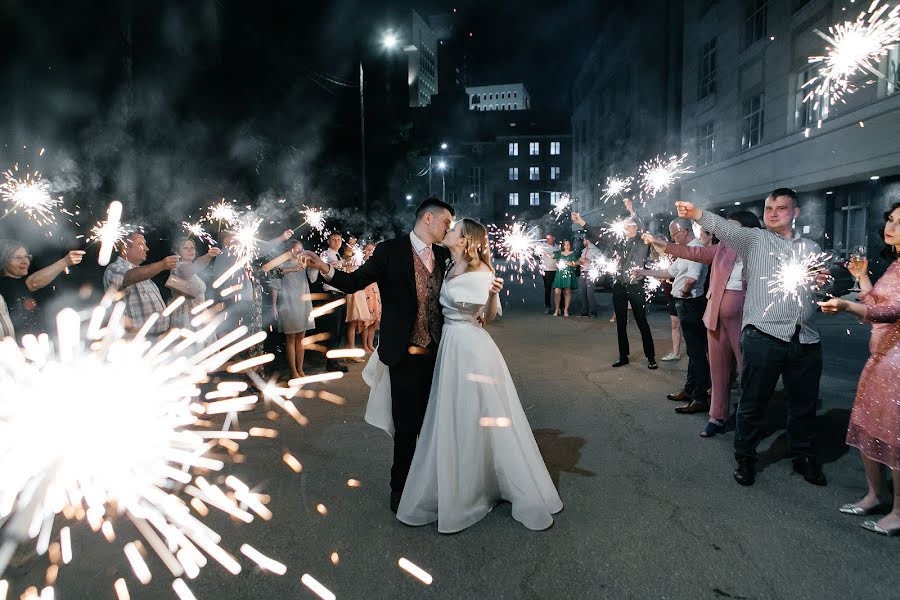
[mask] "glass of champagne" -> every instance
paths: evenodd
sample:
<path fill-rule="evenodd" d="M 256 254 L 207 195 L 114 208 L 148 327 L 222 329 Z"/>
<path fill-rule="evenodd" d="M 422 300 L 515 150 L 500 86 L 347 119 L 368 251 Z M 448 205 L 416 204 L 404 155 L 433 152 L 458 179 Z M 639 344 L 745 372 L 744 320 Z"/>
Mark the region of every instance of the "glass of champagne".
<path fill-rule="evenodd" d="M 850 255 L 850 261 L 852 268 L 851 274 L 854 276 L 854 286 L 849 290 L 853 292 L 859 292 L 861 291 L 859 279 L 856 274 L 862 268 L 862 264 L 865 260 L 867 256 L 867 248 L 865 245 L 861 245 L 854 248 Z"/>

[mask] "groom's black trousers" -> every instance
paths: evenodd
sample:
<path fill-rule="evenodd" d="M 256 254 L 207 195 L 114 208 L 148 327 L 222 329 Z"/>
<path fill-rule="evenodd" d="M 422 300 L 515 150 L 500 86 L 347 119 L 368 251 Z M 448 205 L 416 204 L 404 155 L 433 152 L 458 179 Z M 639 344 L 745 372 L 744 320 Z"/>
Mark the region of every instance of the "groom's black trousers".
<path fill-rule="evenodd" d="M 389 368 L 392 400 L 392 414 L 395 428 L 394 441 L 394 452 L 390 483 L 392 492 L 402 493 L 416 448 L 417 439 L 422 426 L 429 398 L 437 351 L 437 344 L 432 343 L 428 349 L 415 348 L 425 353 L 407 353 L 401 361 Z"/>

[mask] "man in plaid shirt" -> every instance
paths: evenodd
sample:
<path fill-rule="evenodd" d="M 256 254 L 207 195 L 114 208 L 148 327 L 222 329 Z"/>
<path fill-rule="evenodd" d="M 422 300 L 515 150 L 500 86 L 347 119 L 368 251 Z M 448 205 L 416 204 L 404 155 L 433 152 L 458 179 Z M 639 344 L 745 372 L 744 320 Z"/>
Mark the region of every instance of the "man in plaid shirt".
<path fill-rule="evenodd" d="M 130 319 L 135 330 L 139 330 L 153 313 L 159 313 L 159 317 L 146 333 L 147 337 L 156 337 L 169 330 L 169 318 L 161 316 L 165 306 L 159 290 L 152 278 L 164 271 L 170 271 L 176 267 L 180 258 L 176 255 L 168 256 L 160 261 L 144 266 L 140 266 L 147 258 L 148 247 L 143 234 L 135 232 L 127 237 L 116 260 L 107 267 L 104 274 L 104 288 L 124 291 L 126 306 L 125 315 Z"/>

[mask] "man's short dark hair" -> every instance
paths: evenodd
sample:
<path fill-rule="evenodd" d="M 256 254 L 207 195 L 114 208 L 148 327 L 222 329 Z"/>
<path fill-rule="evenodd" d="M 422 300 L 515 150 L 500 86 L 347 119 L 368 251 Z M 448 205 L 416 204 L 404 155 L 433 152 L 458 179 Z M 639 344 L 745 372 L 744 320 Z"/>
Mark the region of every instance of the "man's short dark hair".
<path fill-rule="evenodd" d="M 446 209 L 453 216 L 455 216 L 455 212 L 452 206 L 435 197 L 429 197 L 420 203 L 416 210 L 415 216 L 417 221 L 421 220 L 421 219 L 426 212 L 435 212 L 441 209 Z"/>
<path fill-rule="evenodd" d="M 786 196 L 791 198 L 794 208 L 799 208 L 799 202 L 798 195 L 796 191 L 790 188 L 777 188 L 770 193 L 771 198 L 777 198 L 782 196 Z"/>

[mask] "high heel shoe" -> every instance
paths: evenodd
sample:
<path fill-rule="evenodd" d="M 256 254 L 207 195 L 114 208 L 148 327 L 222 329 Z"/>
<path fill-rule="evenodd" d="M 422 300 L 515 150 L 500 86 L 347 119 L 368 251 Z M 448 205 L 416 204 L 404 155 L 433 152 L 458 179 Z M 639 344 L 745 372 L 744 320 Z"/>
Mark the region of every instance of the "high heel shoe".
<path fill-rule="evenodd" d="M 861 523 L 861 527 L 872 532 L 891 537 L 896 536 L 900 536 L 900 527 L 896 527 L 891 529 L 885 529 L 881 527 L 874 521 L 868 520 Z"/>
<path fill-rule="evenodd" d="M 868 508 L 863 508 L 853 503 L 843 504 L 839 509 L 840 513 L 856 516 L 866 516 L 875 513 L 882 506 L 878 504 Z"/>
<path fill-rule="evenodd" d="M 704 429 L 700 434 L 701 437 L 708 438 L 714 437 L 715 435 L 725 433 L 725 426 L 721 424 L 714 423 L 709 421 Z"/>

